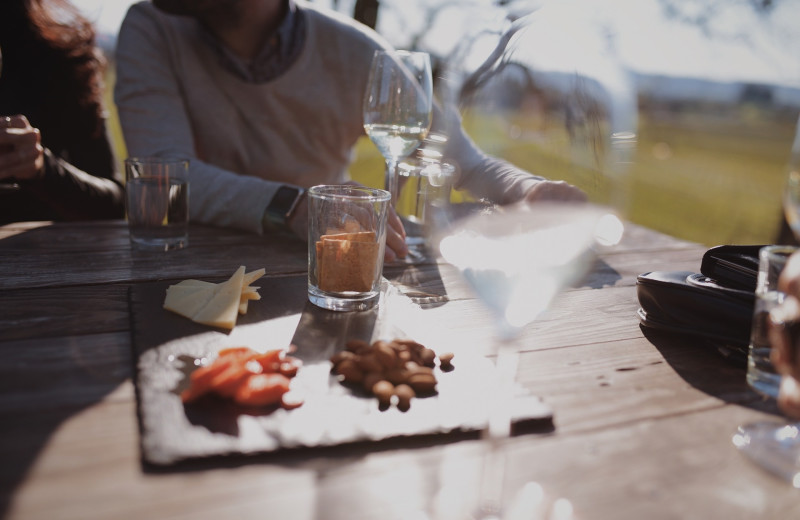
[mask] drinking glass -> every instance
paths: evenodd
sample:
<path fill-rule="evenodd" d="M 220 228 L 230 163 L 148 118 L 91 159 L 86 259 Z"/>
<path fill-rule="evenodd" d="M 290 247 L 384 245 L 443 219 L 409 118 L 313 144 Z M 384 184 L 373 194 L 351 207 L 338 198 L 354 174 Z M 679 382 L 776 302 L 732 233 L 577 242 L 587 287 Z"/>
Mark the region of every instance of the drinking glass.
<path fill-rule="evenodd" d="M 398 178 L 397 167 L 398 161 L 408 156 L 418 147 L 429 131 L 432 115 L 432 83 L 430 59 L 428 54 L 423 52 L 378 50 L 374 53 L 363 103 L 363 121 L 365 132 L 386 160 L 385 189 L 391 194 L 393 206 L 398 194 Z"/>
<path fill-rule="evenodd" d="M 798 120 L 795 137 L 793 143 L 787 168 L 787 175 L 783 195 L 783 208 L 786 219 L 794 235 L 796 240 L 800 241 L 800 116 Z"/>
<path fill-rule="evenodd" d="M 20 189 L 19 183 L 0 181 L 0 191 L 16 191 Z M 2 74 L 2 49 L 0 49 L 0 74 Z"/>
<path fill-rule="evenodd" d="M 423 158 L 403 161 L 397 167 L 399 183 L 395 209 L 403 224 L 406 234 L 406 242 L 409 252 L 405 259 L 399 259 L 395 262 L 414 262 L 428 258 L 428 246 L 430 235 L 431 212 L 448 203 L 455 178 L 455 167 L 450 163 Z"/>
<path fill-rule="evenodd" d="M 370 309 L 376 305 L 379 299 L 386 235 L 386 219 L 390 196 L 386 190 L 348 185 L 313 186 L 308 192 L 309 231 L 308 240 L 308 299 L 314 304 L 322 308 L 335 311 L 358 311 Z"/>
<path fill-rule="evenodd" d="M 776 370 L 771 361 L 771 345 L 769 331 L 769 319 L 774 310 L 780 311 L 780 307 L 784 302 L 786 295 L 777 289 L 779 278 L 790 256 L 799 249 L 792 246 L 773 245 L 760 248 L 759 254 L 759 266 L 757 286 L 755 292 L 755 302 L 750 343 L 748 351 L 747 380 L 749 386 L 764 396 L 775 399 L 778 395 L 781 376 Z"/>
<path fill-rule="evenodd" d="M 126 214 L 129 226 L 131 245 L 133 249 L 148 251 L 166 251 L 184 248 L 188 245 L 189 199 L 188 160 L 176 158 L 145 157 L 125 159 L 126 181 L 125 191 L 126 197 Z"/>
<path fill-rule="evenodd" d="M 553 24 L 544 12 L 536 12 L 513 24 L 487 62 L 470 73 L 467 66 L 451 62 L 445 72 L 447 78 L 467 77 L 454 92 L 441 96 L 445 108 L 456 104 L 462 108 L 472 138 L 487 152 L 504 158 L 531 157 L 552 180 L 567 180 L 585 191 L 588 202 L 540 201 L 488 209 L 481 205 L 479 214 L 463 217 L 457 205 L 440 212 L 431 219 L 436 227 L 434 243 L 443 259 L 455 267 L 490 313 L 495 325 L 495 383 L 489 400 L 487 426 L 483 432 L 487 450 L 475 519 L 501 518 L 503 511 L 505 460 L 500 445 L 510 434 L 518 353 L 526 347 L 519 332 L 545 312 L 560 293 L 583 278 L 593 266 L 599 248 L 616 244 L 621 238 L 628 196 L 627 175 L 636 147 L 636 94 L 630 75 L 613 55 L 601 55 L 602 45 L 574 48 L 571 33 L 561 24 Z M 584 42 L 592 27 L 572 27 L 582 33 Z M 559 51 L 558 60 L 554 61 L 550 49 Z M 510 149 L 515 156 L 503 156 Z"/>
<path fill-rule="evenodd" d="M 732 439 L 735 446 L 752 461 L 768 471 L 790 483 L 794 487 L 800 489 L 800 422 L 774 421 L 760 421 L 739 426 Z M 787 169 L 787 176 L 783 198 L 783 206 L 786 218 L 796 239 L 800 242 L 800 119 L 799 119 Z M 773 390 L 765 394 L 770 398 L 775 398 L 780 377 L 771 367 L 769 359 L 763 359 L 763 365 L 770 367 L 767 376 L 774 381 Z M 753 379 L 748 366 L 748 383 L 757 391 L 765 393 L 762 378 Z M 797 362 L 800 352 L 797 337 L 792 337 L 790 343 L 793 351 L 790 357 Z M 774 311 L 770 311 L 770 318 L 776 322 L 784 322 L 780 317 L 782 310 L 781 306 L 776 304 Z M 754 329 L 758 324 L 754 321 Z"/>

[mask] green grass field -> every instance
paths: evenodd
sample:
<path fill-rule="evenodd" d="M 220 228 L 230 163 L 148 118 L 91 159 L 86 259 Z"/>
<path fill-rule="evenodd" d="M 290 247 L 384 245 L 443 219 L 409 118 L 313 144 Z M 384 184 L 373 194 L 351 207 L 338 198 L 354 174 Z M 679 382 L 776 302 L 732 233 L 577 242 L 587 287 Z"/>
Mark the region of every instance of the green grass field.
<path fill-rule="evenodd" d="M 734 118 L 698 117 L 640 118 L 636 152 L 629 172 L 630 184 L 626 215 L 632 221 L 677 237 L 711 246 L 721 244 L 771 243 L 776 240 L 781 218 L 781 195 L 789 152 L 795 129 L 793 124 L 756 117 L 748 121 L 739 114 Z M 604 186 L 596 172 L 567 163 L 562 153 L 563 143 L 551 140 L 544 142 L 505 122 L 465 119 L 465 127 L 484 150 L 527 170 L 549 178 L 562 179 L 581 187 L 593 198 L 605 201 Z M 357 148 L 357 159 L 352 168 L 353 178 L 376 187 L 382 182 L 382 158 L 366 138 Z"/>

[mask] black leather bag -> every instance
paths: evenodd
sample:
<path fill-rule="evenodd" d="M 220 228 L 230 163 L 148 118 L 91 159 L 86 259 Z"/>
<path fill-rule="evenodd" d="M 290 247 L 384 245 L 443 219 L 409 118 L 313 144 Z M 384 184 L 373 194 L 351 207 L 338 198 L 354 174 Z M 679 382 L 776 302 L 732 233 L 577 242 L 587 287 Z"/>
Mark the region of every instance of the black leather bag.
<path fill-rule="evenodd" d="M 641 307 L 637 313 L 642 327 L 669 333 L 689 335 L 709 343 L 727 358 L 738 364 L 746 362 L 755 298 L 754 294 L 758 269 L 758 250 L 763 246 L 718 246 L 708 250 L 701 261 L 701 273 L 685 271 L 664 271 L 643 273 L 637 277 L 637 295 Z"/>

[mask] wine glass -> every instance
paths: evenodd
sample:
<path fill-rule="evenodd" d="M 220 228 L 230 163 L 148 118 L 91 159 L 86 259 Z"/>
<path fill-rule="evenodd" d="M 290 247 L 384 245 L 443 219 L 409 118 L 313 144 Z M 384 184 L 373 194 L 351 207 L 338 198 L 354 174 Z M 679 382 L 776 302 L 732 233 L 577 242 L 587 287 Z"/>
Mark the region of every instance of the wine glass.
<path fill-rule="evenodd" d="M 432 112 L 432 82 L 430 58 L 428 54 L 423 52 L 377 50 L 374 54 L 363 104 L 363 121 L 365 132 L 386 160 L 385 188 L 392 195 L 392 205 L 396 202 L 398 191 L 398 162 L 413 152 L 427 135 L 431 124 Z"/>
<path fill-rule="evenodd" d="M 796 488 L 800 488 L 800 422 L 774 421 L 760 421 L 739 426 L 732 440 L 735 446 L 752 461 L 768 471 L 789 482 Z M 796 239 L 800 242 L 800 119 L 799 117 L 795 138 L 792 146 L 783 196 L 783 207 L 786 219 Z M 790 357 L 796 364 L 800 359 L 800 345 L 798 345 L 797 322 L 791 323 L 791 317 L 786 321 L 781 316 L 787 309 L 781 305 L 770 311 L 770 319 L 776 323 L 788 322 L 792 324 L 785 330 L 789 333 L 789 344 L 794 350 Z"/>
<path fill-rule="evenodd" d="M 783 194 L 783 208 L 785 217 L 794 235 L 796 240 L 800 241 L 800 116 L 797 123 L 795 136 L 791 150 L 790 157 L 787 169 L 787 176 Z"/>
<path fill-rule="evenodd" d="M 487 450 L 476 519 L 501 518 L 505 459 L 499 444 L 510 435 L 516 371 L 520 351 L 526 347 L 519 332 L 545 312 L 560 293 L 582 279 L 594 264 L 598 250 L 619 243 L 623 230 L 622 218 L 628 202 L 628 175 L 636 144 L 636 94 L 630 74 L 601 42 L 575 47 L 576 31 L 584 42 L 590 33 L 603 34 L 589 19 L 586 25 L 570 14 L 564 23 L 554 23 L 550 10 L 544 8 L 516 21 L 498 38 L 498 46 L 480 66 L 470 69 L 470 39 L 452 54 L 445 77 L 453 83 L 454 92 L 441 96 L 445 105 L 458 104 L 465 121 L 475 122 L 469 134 L 487 152 L 517 161 L 530 158 L 532 169 L 558 181 L 564 179 L 586 191 L 589 202 L 543 201 L 486 209 L 468 217 L 459 217 L 464 208 L 445 207 L 432 219 L 434 243 L 443 259 L 456 268 L 491 314 L 495 327 L 495 382 L 488 403 L 487 427 L 482 431 Z"/>
<path fill-rule="evenodd" d="M 20 189 L 20 185 L 14 182 L 8 182 L 0 181 L 0 191 L 16 191 Z M 0 74 L 2 74 L 2 67 L 3 63 L 2 58 L 2 49 L 0 49 Z"/>

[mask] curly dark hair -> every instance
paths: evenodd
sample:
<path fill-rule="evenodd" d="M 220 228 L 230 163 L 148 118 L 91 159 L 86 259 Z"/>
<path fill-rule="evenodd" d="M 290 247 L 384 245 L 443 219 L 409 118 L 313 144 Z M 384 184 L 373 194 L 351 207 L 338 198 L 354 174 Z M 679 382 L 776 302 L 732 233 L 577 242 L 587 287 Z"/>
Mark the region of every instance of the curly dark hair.
<path fill-rule="evenodd" d="M 4 56 L 4 67 L 9 75 L 25 76 L 26 91 L 19 94 L 28 98 L 35 107 L 40 121 L 31 122 L 59 144 L 67 146 L 73 139 L 87 135 L 95 137 L 103 130 L 103 73 L 106 63 L 104 57 L 96 45 L 96 33 L 92 24 L 69 0 L 1 0 L 0 5 L 0 43 Z"/>

